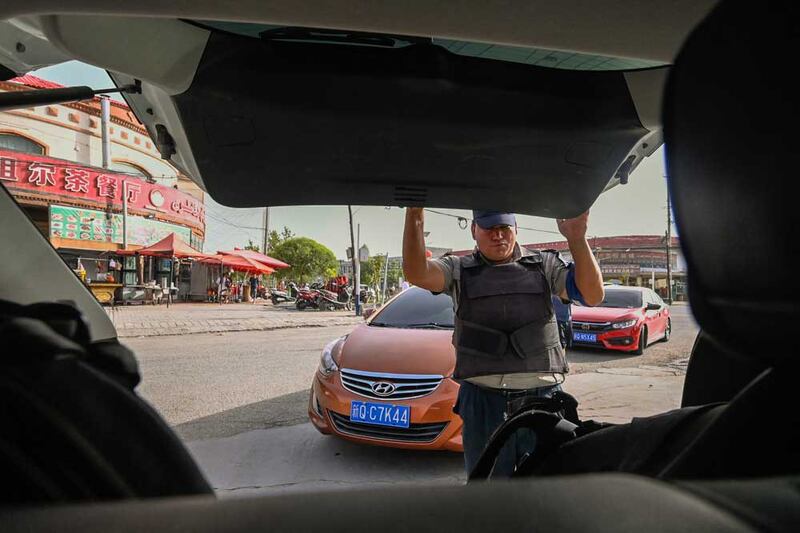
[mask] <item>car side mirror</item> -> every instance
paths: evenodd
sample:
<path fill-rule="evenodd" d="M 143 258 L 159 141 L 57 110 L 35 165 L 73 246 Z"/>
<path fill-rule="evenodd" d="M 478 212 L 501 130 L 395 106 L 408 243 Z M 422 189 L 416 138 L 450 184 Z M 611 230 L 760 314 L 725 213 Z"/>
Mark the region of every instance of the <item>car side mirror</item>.
<path fill-rule="evenodd" d="M 376 311 L 376 309 L 374 308 L 368 308 L 363 311 L 362 315 L 365 320 L 372 316 Z"/>
<path fill-rule="evenodd" d="M 661 310 L 661 306 L 659 304 L 655 303 L 648 303 L 646 307 L 646 311 L 659 310 Z"/>

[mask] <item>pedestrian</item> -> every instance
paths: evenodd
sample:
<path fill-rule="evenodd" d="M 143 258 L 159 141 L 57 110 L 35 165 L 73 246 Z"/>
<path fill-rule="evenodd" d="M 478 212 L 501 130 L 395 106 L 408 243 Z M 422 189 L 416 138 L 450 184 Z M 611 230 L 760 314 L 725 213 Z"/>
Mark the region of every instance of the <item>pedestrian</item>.
<path fill-rule="evenodd" d="M 552 293 L 567 301 L 577 300 L 585 305 L 595 305 L 604 299 L 602 276 L 586 239 L 588 212 L 571 219 L 557 219 L 558 229 L 567 240 L 574 263 L 566 264 L 555 251 L 524 251 L 517 243 L 517 223 L 513 213 L 490 211 L 473 211 L 472 233 L 476 246 L 472 254 L 463 257 L 447 256 L 437 259 L 426 259 L 424 236 L 424 212 L 422 208 L 407 208 L 403 241 L 403 271 L 408 282 L 436 293 L 447 293 L 452 297 L 455 311 L 453 343 L 456 349 L 456 364 L 454 375 L 460 386 L 454 411 L 463 419 L 462 438 L 467 475 L 472 471 L 494 430 L 519 406 L 534 398 L 548 397 L 560 388 L 568 369 L 551 298 Z M 510 476 L 523 455 L 535 452 L 536 435 L 528 429 L 518 431 L 501 450 L 494 469 L 494 477 Z"/>
<path fill-rule="evenodd" d="M 249 280 L 251 291 L 251 295 L 252 303 L 255 304 L 257 295 L 258 285 L 259 281 L 257 276 L 253 275 L 249 278 Z"/>
<path fill-rule="evenodd" d="M 572 333 L 571 324 L 571 303 L 563 301 L 558 295 L 554 294 L 552 296 L 553 307 L 559 329 L 559 333 L 562 347 L 566 348 L 571 345 L 571 337 Z"/>

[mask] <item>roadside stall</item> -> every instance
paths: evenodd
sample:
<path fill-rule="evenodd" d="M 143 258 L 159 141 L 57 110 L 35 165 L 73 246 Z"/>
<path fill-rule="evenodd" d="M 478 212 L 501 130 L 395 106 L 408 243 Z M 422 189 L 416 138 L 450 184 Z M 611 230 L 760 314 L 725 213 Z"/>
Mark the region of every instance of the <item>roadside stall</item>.
<path fill-rule="evenodd" d="M 232 255 L 227 255 L 223 253 L 219 253 L 213 256 L 208 256 L 197 260 L 199 262 L 211 265 L 218 266 L 220 275 L 213 279 L 213 286 L 209 289 L 214 291 L 215 300 L 221 303 L 230 301 L 232 291 L 230 287 L 225 287 L 225 273 L 229 271 L 260 275 L 268 275 L 274 272 L 274 269 L 259 262 L 242 256 Z M 244 284 L 245 297 L 249 297 L 249 285 Z"/>
<path fill-rule="evenodd" d="M 160 259 L 159 264 L 164 265 L 159 269 L 160 279 L 157 283 L 125 287 L 134 291 L 145 290 L 145 299 L 147 299 L 147 291 L 151 291 L 152 302 L 165 298 L 168 306 L 171 302 L 173 296 L 177 291 L 175 284 L 175 271 L 176 261 L 182 259 L 201 259 L 208 258 L 208 255 L 196 251 L 174 233 L 170 233 L 167 237 L 147 247 L 134 251 L 120 251 L 120 255 L 127 255 L 151 257 Z M 168 261 L 168 266 L 162 264 Z"/>
<path fill-rule="evenodd" d="M 120 266 L 116 260 L 112 258 L 94 257 L 87 257 L 79 256 L 77 259 L 77 267 L 74 271 L 88 287 L 99 303 L 104 304 L 113 305 L 119 298 L 118 292 L 123 286 L 119 279 L 120 274 L 119 269 Z"/>

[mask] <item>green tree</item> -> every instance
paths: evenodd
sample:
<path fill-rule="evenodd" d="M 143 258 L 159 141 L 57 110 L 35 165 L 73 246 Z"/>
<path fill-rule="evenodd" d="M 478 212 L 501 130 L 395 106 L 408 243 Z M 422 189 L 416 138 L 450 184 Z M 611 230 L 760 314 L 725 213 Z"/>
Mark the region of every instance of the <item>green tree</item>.
<path fill-rule="evenodd" d="M 268 244 L 270 253 L 281 244 L 285 241 L 295 237 L 296 235 L 286 226 L 284 226 L 281 232 L 274 230 L 270 231 L 268 237 Z"/>
<path fill-rule="evenodd" d="M 294 280 L 301 284 L 319 276 L 326 278 L 335 276 L 338 266 L 338 262 L 333 252 L 328 248 L 312 239 L 304 237 L 292 237 L 284 240 L 270 251 L 270 255 L 291 265 L 290 269 L 277 269 L 276 275 L 282 278 Z"/>
<path fill-rule="evenodd" d="M 371 287 L 381 286 L 382 284 L 386 258 L 385 255 L 374 255 L 366 262 L 361 264 L 361 282 Z"/>
<path fill-rule="evenodd" d="M 244 248 L 245 250 L 249 250 L 257 252 L 261 251 L 258 245 L 257 245 L 250 239 L 248 239 L 248 243 Z"/>

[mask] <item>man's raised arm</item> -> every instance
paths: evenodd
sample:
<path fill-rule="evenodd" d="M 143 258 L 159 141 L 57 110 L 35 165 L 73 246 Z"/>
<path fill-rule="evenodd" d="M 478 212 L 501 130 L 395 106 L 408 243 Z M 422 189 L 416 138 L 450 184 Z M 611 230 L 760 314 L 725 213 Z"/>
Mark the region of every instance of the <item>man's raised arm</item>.
<path fill-rule="evenodd" d="M 434 292 L 442 292 L 445 288 L 445 275 L 441 268 L 433 261 L 429 261 L 426 257 L 426 250 L 424 238 L 424 213 L 423 208 L 407 208 L 406 213 L 403 240 L 403 270 L 405 278 L 409 283 Z"/>

